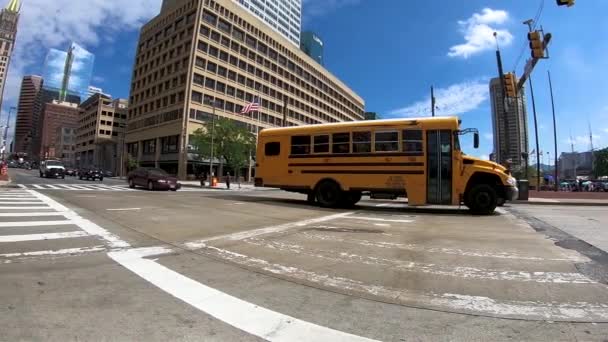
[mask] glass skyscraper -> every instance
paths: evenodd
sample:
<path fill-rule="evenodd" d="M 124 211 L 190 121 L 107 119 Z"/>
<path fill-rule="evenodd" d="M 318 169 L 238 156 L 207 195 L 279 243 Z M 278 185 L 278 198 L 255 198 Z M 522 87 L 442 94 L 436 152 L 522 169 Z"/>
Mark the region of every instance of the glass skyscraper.
<path fill-rule="evenodd" d="M 95 55 L 75 43 L 72 43 L 68 52 L 55 49 L 51 49 L 48 53 L 45 60 L 43 78 L 44 81 L 43 86 L 46 90 L 57 91 L 65 97 L 70 96 L 70 97 L 77 96 L 83 101 L 88 97 L 89 93 L 88 89 L 92 77 Z"/>
<path fill-rule="evenodd" d="M 302 5 L 302 0 L 267 0 L 263 1 L 257 0 L 233 0 L 263 21 L 297 46 L 300 46 L 301 21 L 302 15 L 301 13 Z"/>
<path fill-rule="evenodd" d="M 324 45 L 322 40 L 313 32 L 308 31 L 301 34 L 300 48 L 304 52 L 318 63 L 323 66 L 323 55 Z"/>

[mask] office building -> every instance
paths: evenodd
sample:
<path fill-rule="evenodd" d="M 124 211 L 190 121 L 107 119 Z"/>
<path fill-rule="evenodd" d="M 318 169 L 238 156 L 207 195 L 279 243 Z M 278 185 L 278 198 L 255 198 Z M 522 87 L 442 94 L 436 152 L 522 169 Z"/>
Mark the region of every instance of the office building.
<path fill-rule="evenodd" d="M 43 76 L 45 89 L 57 92 L 59 97 L 57 101 L 74 101 L 67 98 L 79 97 L 80 101 L 85 101 L 89 94 L 89 87 L 92 75 L 95 57 L 96 56 L 75 43 L 72 43 L 67 51 L 63 51 L 55 49 L 49 50 L 45 59 Z"/>
<path fill-rule="evenodd" d="M 320 37 L 313 32 L 308 31 L 306 32 L 302 32 L 301 36 L 300 45 L 301 50 L 309 56 L 319 64 L 323 65 L 323 58 L 324 44 Z"/>
<path fill-rule="evenodd" d="M 128 152 L 144 166 L 159 166 L 182 177 L 202 171 L 195 169 L 203 163 L 187 151 L 188 141 L 192 133 L 212 118 L 213 105 L 217 116 L 231 119 L 255 132 L 258 128 L 282 126 L 284 112 L 287 118 L 285 126 L 357 120 L 363 120 L 364 101 L 343 83 L 321 66 L 313 61 L 296 46 L 231 0 L 206 1 L 181 0 L 173 3 L 141 29 L 131 84 L 127 140 Z M 241 115 L 241 108 L 261 96 L 259 113 Z"/>
<path fill-rule="evenodd" d="M 503 87 L 500 78 L 492 78 L 489 85 L 491 102 L 494 145 L 494 154 L 497 162 L 504 165 L 510 164 L 513 171 L 517 171 L 522 170 L 525 166 L 526 162 L 521 153 L 528 153 L 528 128 L 525 95 L 524 88 L 520 91 L 516 99 L 508 98 L 505 100 L 503 96 Z M 505 104 L 507 105 L 505 113 Z"/>
<path fill-rule="evenodd" d="M 592 175 L 593 161 L 593 155 L 591 151 L 586 152 L 570 152 L 572 153 L 562 152 L 558 160 L 559 174 L 560 179 L 572 180 L 579 176 L 588 176 Z"/>
<path fill-rule="evenodd" d="M 20 13 L 21 5 L 19 0 L 11 0 L 6 7 L 0 11 L 0 109 L 2 109 L 4 90 L 12 53 L 14 47 Z"/>
<path fill-rule="evenodd" d="M 300 47 L 301 20 L 302 0 L 268 0 L 264 1 L 256 0 L 233 0 L 244 8 L 251 14 L 258 18 L 295 45 Z"/>
<path fill-rule="evenodd" d="M 41 136 L 40 157 L 41 159 L 58 158 L 59 155 L 57 139 L 57 131 L 59 127 L 72 128 L 76 128 L 78 123 L 79 115 L 78 103 L 61 102 L 54 100 L 52 102 L 44 104 L 42 112 L 43 114 L 41 122 L 42 132 Z"/>
<path fill-rule="evenodd" d="M 24 153 L 31 157 L 38 149 L 34 147 L 37 136 L 40 129 L 39 120 L 40 109 L 38 100 L 43 81 L 40 76 L 30 75 L 23 77 L 21 85 L 16 118 L 14 142 L 14 152 L 19 153 Z"/>
<path fill-rule="evenodd" d="M 95 94 L 80 105 L 81 115 L 78 121 L 78 126 L 75 143 L 76 161 L 79 168 L 96 167 L 106 170 L 111 171 L 115 174 L 120 174 L 121 157 L 124 150 L 124 132 L 127 116 L 128 104 L 126 99 L 113 99 L 108 95 L 98 93 Z"/>
<path fill-rule="evenodd" d="M 375 112 L 365 112 L 364 115 L 364 119 L 367 120 L 376 120 L 380 119 L 379 115 Z"/>
<path fill-rule="evenodd" d="M 62 161 L 65 166 L 70 167 L 76 167 L 75 158 L 75 133 L 76 129 L 71 127 L 58 127 L 56 134 L 56 147 L 55 152 L 56 158 Z"/>

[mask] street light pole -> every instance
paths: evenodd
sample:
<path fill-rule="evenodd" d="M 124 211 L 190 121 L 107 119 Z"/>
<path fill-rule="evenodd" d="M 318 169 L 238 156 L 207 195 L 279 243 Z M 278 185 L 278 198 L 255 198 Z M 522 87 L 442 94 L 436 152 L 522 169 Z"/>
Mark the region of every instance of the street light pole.
<path fill-rule="evenodd" d="M 531 96 L 533 113 L 535 130 L 536 153 L 537 175 L 536 186 L 536 190 L 540 192 L 540 161 L 541 159 L 540 154 L 539 139 L 538 132 L 537 115 L 535 103 L 535 100 L 531 75 L 530 75 L 528 79 L 529 80 L 530 92 Z"/>
<path fill-rule="evenodd" d="M 215 99 L 214 99 L 211 105 L 212 105 L 212 117 L 211 138 L 211 149 L 209 165 L 209 184 L 210 188 L 212 186 L 213 176 L 213 168 L 214 150 L 214 146 L 215 124 L 215 118 L 216 114 L 215 103 Z"/>
<path fill-rule="evenodd" d="M 549 70 L 547 70 L 550 90 L 550 95 L 552 108 L 553 122 L 554 144 L 554 173 L 555 185 L 556 185 L 554 190 L 558 192 L 558 176 L 559 178 L 558 169 L 558 157 L 557 144 L 556 121 L 555 111 L 554 98 L 552 84 L 551 75 Z"/>

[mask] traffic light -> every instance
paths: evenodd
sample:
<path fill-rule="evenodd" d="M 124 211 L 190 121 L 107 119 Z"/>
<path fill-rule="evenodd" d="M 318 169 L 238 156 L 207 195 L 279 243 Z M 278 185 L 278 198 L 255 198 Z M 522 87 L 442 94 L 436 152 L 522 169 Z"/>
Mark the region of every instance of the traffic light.
<path fill-rule="evenodd" d="M 556 0 L 557 5 L 560 6 L 566 6 L 570 7 L 574 5 L 575 1 L 576 0 Z"/>
<path fill-rule="evenodd" d="M 543 41 L 542 43 L 541 35 L 539 31 L 533 31 L 528 33 L 529 47 L 530 45 L 532 59 L 533 58 L 538 59 L 543 58 L 545 57 L 544 52 Z"/>
<path fill-rule="evenodd" d="M 507 97 L 511 97 L 513 98 L 517 96 L 516 85 L 516 77 L 514 73 L 508 73 L 504 75 L 504 86 L 506 94 Z"/>

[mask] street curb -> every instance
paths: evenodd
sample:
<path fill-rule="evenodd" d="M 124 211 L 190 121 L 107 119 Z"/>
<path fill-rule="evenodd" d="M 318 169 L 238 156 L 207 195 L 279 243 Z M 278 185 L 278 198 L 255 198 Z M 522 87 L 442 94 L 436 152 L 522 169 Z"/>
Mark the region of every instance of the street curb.
<path fill-rule="evenodd" d="M 210 187 L 206 186 L 202 187 L 200 185 L 182 184 L 181 183 L 182 188 L 187 187 L 185 188 L 190 188 L 205 189 L 219 191 L 274 191 L 279 190 L 281 189 L 267 188 L 252 188 L 245 190 L 244 189 L 244 188 L 239 189 L 238 184 L 232 183 L 232 188 L 228 189 L 224 187 Z"/>
<path fill-rule="evenodd" d="M 528 201 L 518 200 L 516 201 L 512 201 L 511 204 L 515 204 L 515 205 L 519 204 L 538 205 L 549 205 L 558 206 L 562 205 L 569 206 L 608 206 L 608 201 L 607 203 L 601 202 L 546 202 Z"/>

